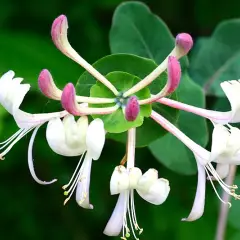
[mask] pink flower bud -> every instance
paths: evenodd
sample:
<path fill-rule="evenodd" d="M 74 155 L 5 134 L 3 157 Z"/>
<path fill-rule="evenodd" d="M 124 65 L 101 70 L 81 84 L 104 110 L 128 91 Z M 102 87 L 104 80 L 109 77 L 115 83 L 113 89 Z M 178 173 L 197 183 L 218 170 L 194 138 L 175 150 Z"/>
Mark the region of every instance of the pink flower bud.
<path fill-rule="evenodd" d="M 181 69 L 180 64 L 176 57 L 170 56 L 169 55 L 168 62 L 168 88 L 167 92 L 168 94 L 174 92 L 177 88 L 180 82 L 181 76 Z"/>
<path fill-rule="evenodd" d="M 67 37 L 67 32 L 68 26 L 67 17 L 64 15 L 60 15 L 59 17 L 55 19 L 52 25 L 51 32 L 52 39 L 57 48 L 61 50 L 62 51 L 64 51 L 64 45 L 67 41 L 68 44 Z"/>
<path fill-rule="evenodd" d="M 61 90 L 58 89 L 55 84 L 51 74 L 47 69 L 45 69 L 41 71 L 38 78 L 38 85 L 42 93 L 46 96 L 51 99 L 58 100 L 62 99 L 61 98 Z"/>
<path fill-rule="evenodd" d="M 131 96 L 128 100 L 125 110 L 125 117 L 127 121 L 134 121 L 137 117 L 139 113 L 140 109 L 140 108 L 137 97 L 135 96 Z"/>
<path fill-rule="evenodd" d="M 79 115 L 79 112 L 77 107 L 76 96 L 75 88 L 73 84 L 71 83 L 69 83 L 64 87 L 61 98 L 62 107 L 71 114 L 75 115 Z"/>
<path fill-rule="evenodd" d="M 193 40 L 191 36 L 189 34 L 185 33 L 181 33 L 177 35 L 176 40 L 176 45 L 182 48 L 183 49 L 185 54 L 187 54 L 189 52 L 193 45 Z"/>

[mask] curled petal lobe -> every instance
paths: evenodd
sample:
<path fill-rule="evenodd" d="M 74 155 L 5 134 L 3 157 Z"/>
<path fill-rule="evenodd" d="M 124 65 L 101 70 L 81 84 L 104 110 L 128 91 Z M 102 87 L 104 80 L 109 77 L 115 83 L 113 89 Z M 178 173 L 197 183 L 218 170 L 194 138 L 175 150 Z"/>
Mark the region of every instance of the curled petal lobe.
<path fill-rule="evenodd" d="M 162 204 L 167 198 L 170 191 L 169 181 L 165 179 L 161 178 L 159 179 L 158 179 L 150 186 L 149 190 L 145 193 L 142 192 L 137 189 L 137 191 L 142 198 L 147 201 L 151 203 L 151 204 L 158 205 Z"/>
<path fill-rule="evenodd" d="M 193 45 L 193 40 L 191 36 L 189 34 L 185 33 L 181 33 L 176 36 L 176 46 L 177 46 L 183 51 L 184 55 L 188 53 L 192 47 Z"/>
<path fill-rule="evenodd" d="M 105 133 L 103 121 L 101 119 L 97 118 L 98 119 L 94 119 L 89 125 L 87 132 L 86 139 L 86 143 L 88 151 L 91 155 L 94 160 L 96 160 L 100 157 L 105 141 Z"/>
<path fill-rule="evenodd" d="M 50 72 L 46 69 L 45 69 L 41 71 L 38 80 L 38 85 L 42 93 L 46 96 L 51 99 L 58 100 L 62 99 L 61 98 L 62 91 L 58 89 L 54 82 L 54 81 Z"/>
<path fill-rule="evenodd" d="M 129 170 L 128 176 L 129 174 L 129 188 L 132 189 L 136 189 L 138 185 L 138 182 L 141 176 L 142 176 L 142 172 L 139 168 L 135 167 L 131 168 Z"/>
<path fill-rule="evenodd" d="M 108 236 L 117 236 L 120 234 L 123 227 L 123 220 L 126 213 L 125 210 L 127 202 L 127 194 L 124 192 L 120 194 L 116 205 L 114 210 L 105 228 L 103 233 Z"/>
<path fill-rule="evenodd" d="M 194 221 L 198 219 L 202 216 L 204 212 L 205 203 L 205 199 L 206 181 L 206 175 L 204 167 L 198 162 L 199 160 L 199 158 L 196 154 L 195 156 L 197 161 L 198 173 L 198 178 L 197 189 L 195 197 L 193 206 L 191 211 L 188 217 L 187 218 L 183 218 L 182 221 Z"/>
<path fill-rule="evenodd" d="M 180 64 L 176 57 L 172 56 L 169 56 L 168 61 L 168 78 L 167 89 L 167 93 L 169 94 L 175 91 L 177 88 L 180 82 L 181 76 L 181 69 Z"/>
<path fill-rule="evenodd" d="M 227 128 L 220 124 L 216 124 L 213 131 L 212 138 L 211 156 L 210 160 L 213 161 L 217 160 L 218 157 L 225 151 L 226 151 L 227 144 L 230 134 Z"/>
<path fill-rule="evenodd" d="M 79 118 L 77 122 L 75 120 L 73 115 L 68 115 L 64 117 L 63 122 L 65 134 L 66 143 L 69 147 L 73 148 L 77 148 L 80 146 L 84 146 L 85 149 L 86 147 L 86 137 L 88 126 L 88 118 L 85 116 Z"/>
<path fill-rule="evenodd" d="M 21 84 L 21 83 L 23 79 L 21 78 L 12 78 L 14 77 L 14 73 L 13 71 L 9 71 L 3 75 L 0 79 L 0 103 L 10 114 L 14 114 L 15 111 L 18 110 L 26 94 L 29 90 L 31 85 L 27 84 Z"/>
<path fill-rule="evenodd" d="M 158 178 L 158 171 L 154 169 L 150 169 L 142 175 L 139 179 L 137 187 L 138 191 L 139 190 L 143 193 L 145 193 L 149 191 L 149 189 L 152 185 Z"/>
<path fill-rule="evenodd" d="M 129 98 L 125 108 L 125 117 L 127 121 L 132 121 L 136 120 L 136 119 L 138 116 L 140 109 L 140 108 L 137 97 L 136 96 L 133 96 L 129 97 Z"/>
<path fill-rule="evenodd" d="M 240 89 L 240 82 L 235 80 L 231 80 L 233 81 L 227 81 L 223 82 L 220 84 L 222 88 L 230 103 L 232 111 L 231 112 L 231 118 L 227 120 L 232 123 L 236 122 L 240 122 L 240 93 L 239 95 Z"/>
<path fill-rule="evenodd" d="M 76 195 L 76 200 L 79 206 L 80 206 L 87 209 L 93 209 L 93 205 L 90 204 L 89 199 L 90 178 L 91 174 L 91 170 L 92 160 L 91 156 L 87 153 L 84 160 L 83 164 L 81 167 L 81 173 L 79 181 L 77 186 Z"/>
<path fill-rule="evenodd" d="M 75 144 L 69 144 L 66 140 L 66 131 L 63 123 L 60 118 L 54 118 L 48 122 L 46 133 L 46 138 L 49 145 L 52 150 L 56 153 L 63 156 L 77 156 L 81 155 L 85 150 L 86 152 L 86 147 L 85 143 L 81 143 L 81 138 L 77 143 L 76 145 L 76 141 L 75 140 Z"/>
<path fill-rule="evenodd" d="M 111 195 L 119 194 L 120 193 L 128 189 L 129 187 L 129 178 L 128 173 L 125 167 L 120 165 L 115 168 L 113 173 L 111 177 L 110 184 L 110 189 Z"/>

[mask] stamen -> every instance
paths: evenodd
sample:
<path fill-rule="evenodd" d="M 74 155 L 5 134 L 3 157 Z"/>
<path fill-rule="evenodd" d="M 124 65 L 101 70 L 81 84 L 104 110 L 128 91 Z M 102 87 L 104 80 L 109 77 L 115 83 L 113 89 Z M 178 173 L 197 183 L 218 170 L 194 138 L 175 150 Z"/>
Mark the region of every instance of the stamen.
<path fill-rule="evenodd" d="M 77 173 L 77 171 L 82 161 L 83 157 L 85 153 L 86 152 L 84 152 L 81 157 L 73 174 L 68 184 L 67 184 L 62 187 L 64 190 L 68 188 L 70 185 L 70 188 L 66 191 L 64 191 L 64 195 L 67 196 L 69 195 L 69 197 L 65 199 L 64 204 L 65 206 L 66 204 L 70 199 L 73 194 L 75 189 L 76 189 L 78 182 L 82 180 L 80 179 L 84 179 L 84 177 L 81 177 L 83 166 L 83 164 L 81 167 Z"/>
<path fill-rule="evenodd" d="M 62 188 L 64 191 L 67 187 L 68 189 L 68 187 L 72 181 L 76 173 L 78 168 L 79 168 L 80 163 L 81 164 L 84 154 L 85 156 L 86 150 L 81 156 L 81 157 L 75 169 L 74 173 L 73 173 L 71 178 L 69 182 L 62 187 Z"/>
<path fill-rule="evenodd" d="M 230 202 L 226 202 L 221 198 L 216 189 L 213 182 L 207 169 L 206 167 L 205 169 L 208 176 L 212 186 L 216 194 L 220 201 L 224 204 L 228 204 L 230 209 L 231 206 L 231 203 Z"/>
<path fill-rule="evenodd" d="M 17 142 L 28 133 L 34 129 L 34 127 L 33 127 L 29 129 L 20 129 L 13 135 L 7 140 L 6 139 L 5 143 L 0 149 L 4 149 L 2 148 L 8 147 L 0 154 L 0 158 L 3 159 L 5 158 L 2 158 L 6 155 Z"/>
<path fill-rule="evenodd" d="M 139 240 L 136 236 L 134 227 L 135 228 L 136 228 L 135 225 L 136 227 L 134 220 L 132 216 L 133 216 L 132 213 L 132 209 L 130 209 L 131 200 L 129 205 L 129 196 L 131 199 L 131 195 L 130 197 L 128 192 L 128 204 L 127 209 L 128 207 L 128 213 L 130 225 L 133 233 L 134 238 L 137 240 Z M 131 192 L 133 191 L 132 189 Z"/>

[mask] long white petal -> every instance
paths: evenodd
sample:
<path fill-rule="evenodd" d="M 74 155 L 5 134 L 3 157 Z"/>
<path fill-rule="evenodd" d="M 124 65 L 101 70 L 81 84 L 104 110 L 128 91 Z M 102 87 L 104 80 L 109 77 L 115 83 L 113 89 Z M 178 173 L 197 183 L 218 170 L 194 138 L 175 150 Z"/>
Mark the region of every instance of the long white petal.
<path fill-rule="evenodd" d="M 105 141 L 105 133 L 103 121 L 100 119 L 95 119 L 90 123 L 87 131 L 86 142 L 87 148 L 91 155 L 94 160 L 96 160 L 100 157 Z"/>
<path fill-rule="evenodd" d="M 105 228 L 103 233 L 108 236 L 117 236 L 120 234 L 123 227 L 123 221 L 125 213 L 125 208 L 127 200 L 127 194 L 124 192 L 120 194 L 116 205 L 112 214 Z"/>
<path fill-rule="evenodd" d="M 41 125 L 37 127 L 34 130 L 29 143 L 28 152 L 28 164 L 30 172 L 33 178 L 36 182 L 40 184 L 45 185 L 51 184 L 57 181 L 57 179 L 53 179 L 52 181 L 48 181 L 50 182 L 40 180 L 36 175 L 34 168 L 33 161 L 34 161 L 33 158 L 32 153 L 33 149 L 33 145 L 35 138 L 36 135 L 38 130 Z"/>
<path fill-rule="evenodd" d="M 90 181 L 91 171 L 92 159 L 91 155 L 87 152 L 82 166 L 80 171 L 82 171 L 77 187 L 76 194 L 76 200 L 79 206 L 89 209 L 93 209 L 93 205 L 90 204 L 89 199 L 89 195 Z"/>
<path fill-rule="evenodd" d="M 206 179 L 206 175 L 204 167 L 198 162 L 199 157 L 195 155 L 198 169 L 198 178 L 197 189 L 193 206 L 191 211 L 188 217 L 187 218 L 183 218 L 182 221 L 193 221 L 198 219 L 203 215 L 205 203 L 205 197 Z"/>

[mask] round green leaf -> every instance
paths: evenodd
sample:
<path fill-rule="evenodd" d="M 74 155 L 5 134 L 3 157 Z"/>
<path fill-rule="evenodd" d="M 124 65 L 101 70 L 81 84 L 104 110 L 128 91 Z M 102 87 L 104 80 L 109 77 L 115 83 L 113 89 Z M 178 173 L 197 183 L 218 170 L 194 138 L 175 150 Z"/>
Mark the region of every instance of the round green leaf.
<path fill-rule="evenodd" d="M 225 95 L 220 86 L 220 83 L 225 80 L 238 79 L 240 74 L 239 62 L 240 60 L 240 35 L 235 33 L 240 32 L 240 20 L 238 19 L 224 21 L 219 24 L 210 38 L 206 38 L 202 43 L 199 47 L 198 51 L 193 52 L 191 58 L 190 71 L 190 75 L 199 85 L 203 86 L 207 94 L 217 96 L 225 96 Z"/>
<path fill-rule="evenodd" d="M 109 73 L 119 71 L 131 74 L 141 79 L 145 77 L 150 73 L 157 67 L 156 63 L 152 60 L 144 58 L 129 54 L 115 54 L 104 57 L 93 64 L 96 69 L 104 75 L 106 75 Z M 143 126 L 137 128 L 137 147 L 147 146 L 151 142 L 166 134 L 166 131 L 153 121 L 150 119 L 145 118 Z M 80 76 L 80 77 L 76 85 L 76 90 L 78 95 L 89 96 L 91 87 L 96 83 L 96 79 L 92 76 L 86 71 Z M 157 104 L 153 104 L 153 109 L 161 114 L 173 122 L 177 121 L 178 110 L 161 105 Z M 165 84 L 167 80 L 167 75 L 164 71 L 149 87 L 150 91 L 153 95 L 157 93 L 162 89 Z M 119 134 L 107 134 L 108 137 L 121 142 L 126 143 L 126 133 L 121 133 Z M 175 93 L 170 96 L 171 99 L 177 99 L 177 95 Z"/>
<path fill-rule="evenodd" d="M 127 121 L 124 115 L 123 110 L 121 107 L 116 111 L 111 114 L 103 115 L 93 115 L 93 118 L 101 118 L 104 123 L 105 130 L 110 133 L 119 133 L 124 132 L 131 128 L 141 126 L 143 123 L 144 117 L 149 117 L 151 113 L 151 106 L 152 105 L 149 104 L 140 106 L 140 111 L 138 116 L 136 120 L 131 122 Z M 106 75 L 106 78 L 116 87 L 119 92 L 123 92 L 127 90 L 133 86 L 141 80 L 141 79 L 137 77 L 127 73 L 116 71 L 118 72 L 112 72 Z M 94 85 L 93 85 L 90 91 L 90 96 L 95 97 L 114 98 L 115 96 L 107 87 L 100 82 L 98 82 Z M 144 88 L 135 94 L 139 100 L 148 98 L 151 96 L 150 92 L 148 88 Z M 106 104 L 96 105 L 92 104 L 91 107 L 108 107 L 113 106 L 117 103 L 110 104 Z"/>
<path fill-rule="evenodd" d="M 144 3 L 138 2 L 126 2 L 119 5 L 116 9 L 114 14 L 113 19 L 112 25 L 110 33 L 110 45 L 112 53 L 129 53 L 144 57 L 149 58 L 160 64 L 172 50 L 175 44 L 175 40 L 173 36 L 167 26 L 159 17 L 152 13 L 148 7 Z M 181 65 L 185 68 L 188 64 L 187 56 L 181 59 Z"/>

